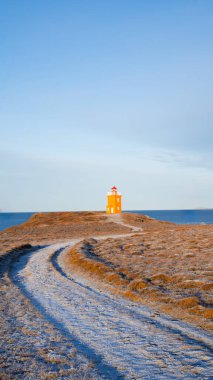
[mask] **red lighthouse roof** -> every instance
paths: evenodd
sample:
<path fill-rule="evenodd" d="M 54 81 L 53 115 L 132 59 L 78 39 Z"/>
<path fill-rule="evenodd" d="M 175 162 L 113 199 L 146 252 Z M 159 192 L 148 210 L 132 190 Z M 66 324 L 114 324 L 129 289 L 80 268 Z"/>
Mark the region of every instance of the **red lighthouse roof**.
<path fill-rule="evenodd" d="M 118 187 L 114 186 L 113 185 L 112 190 L 117 190 L 117 188 Z"/>

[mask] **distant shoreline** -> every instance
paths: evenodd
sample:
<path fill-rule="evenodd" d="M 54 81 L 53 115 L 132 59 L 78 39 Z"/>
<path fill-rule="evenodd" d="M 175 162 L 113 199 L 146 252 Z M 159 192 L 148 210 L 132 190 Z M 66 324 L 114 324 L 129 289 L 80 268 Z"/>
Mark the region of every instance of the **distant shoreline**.
<path fill-rule="evenodd" d="M 123 213 L 130 213 L 146 215 L 157 220 L 171 222 L 179 224 L 187 225 L 200 224 L 213 224 L 213 209 L 196 209 L 192 210 L 124 210 Z M 14 226 L 19 225 L 25 222 L 33 215 L 39 212 L 0 212 L 0 232 L 10 227 Z M 96 213 L 100 213 L 104 214 L 106 211 L 95 211 Z M 76 211 L 72 213 L 82 213 L 85 211 Z M 49 212 L 40 212 L 43 214 L 47 214 Z M 50 213 L 58 213 L 54 211 Z M 91 212 L 90 210 L 85 212 Z"/>

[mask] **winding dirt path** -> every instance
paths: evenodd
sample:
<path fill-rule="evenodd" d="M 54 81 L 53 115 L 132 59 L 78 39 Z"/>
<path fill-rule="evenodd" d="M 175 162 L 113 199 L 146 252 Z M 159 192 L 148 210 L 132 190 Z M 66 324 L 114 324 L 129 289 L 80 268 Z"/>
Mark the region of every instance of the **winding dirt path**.
<path fill-rule="evenodd" d="M 21 257 L 18 262 L 14 262 L 12 273 L 13 280 L 31 301 L 51 323 L 60 328 L 62 332 L 74 340 L 76 347 L 95 361 L 100 374 L 100 378 L 115 379 L 192 379 L 196 378 L 203 379 L 210 379 L 212 372 L 213 347 L 210 335 L 197 328 L 165 316 L 156 314 L 148 308 L 103 292 L 93 287 L 91 282 L 73 273 L 71 277 L 67 275 L 63 260 L 63 256 L 69 248 L 77 243 L 81 239 L 76 239 L 69 242 L 52 245 Z M 123 224 L 117 216 L 116 222 Z M 133 232 L 139 231 L 135 226 Z"/>

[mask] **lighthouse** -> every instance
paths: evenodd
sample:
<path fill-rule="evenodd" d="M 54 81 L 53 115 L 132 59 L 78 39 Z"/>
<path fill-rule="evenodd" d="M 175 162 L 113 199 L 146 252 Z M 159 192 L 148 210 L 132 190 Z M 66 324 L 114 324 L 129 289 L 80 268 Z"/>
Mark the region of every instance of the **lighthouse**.
<path fill-rule="evenodd" d="M 117 187 L 115 186 L 114 185 L 109 193 L 108 191 L 107 198 L 107 202 L 106 213 L 109 214 L 115 214 L 120 213 L 122 212 L 122 208 L 121 201 L 122 195 L 117 191 Z"/>

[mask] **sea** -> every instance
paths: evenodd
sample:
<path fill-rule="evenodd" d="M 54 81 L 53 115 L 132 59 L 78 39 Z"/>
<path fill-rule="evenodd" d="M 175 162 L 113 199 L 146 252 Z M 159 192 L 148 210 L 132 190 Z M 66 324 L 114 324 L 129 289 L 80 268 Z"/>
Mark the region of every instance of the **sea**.
<path fill-rule="evenodd" d="M 213 209 L 201 209 L 197 210 L 129 210 L 124 212 L 131 212 L 140 214 L 144 214 L 156 219 L 160 220 L 173 222 L 179 224 L 213 224 Z M 23 223 L 29 219 L 35 212 L 23 212 L 19 213 L 9 212 L 8 213 L 0 212 L 0 232 L 7 228 Z"/>
<path fill-rule="evenodd" d="M 5 212 L 0 212 L 0 231 L 2 231 L 7 228 L 24 223 L 25 222 L 35 213 L 33 212 L 11 212 L 3 213 Z"/>

